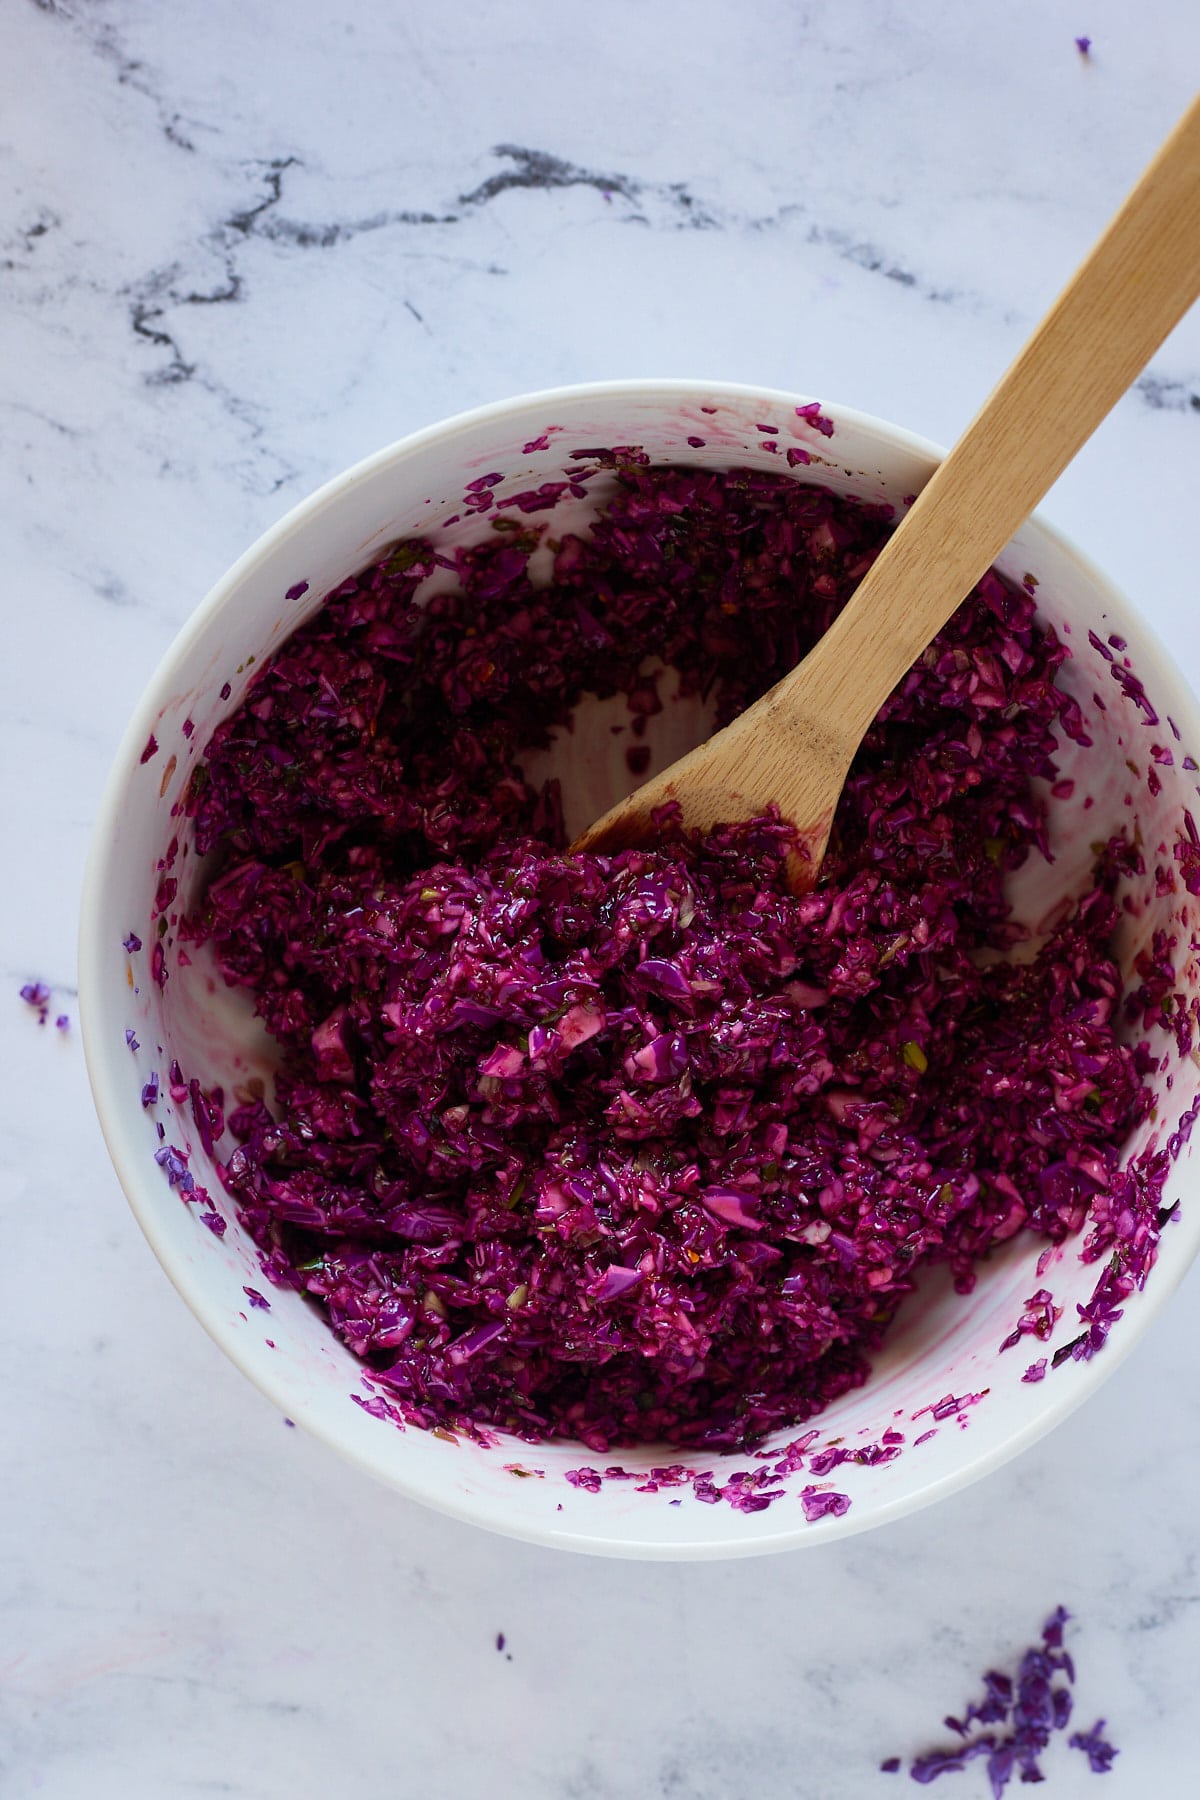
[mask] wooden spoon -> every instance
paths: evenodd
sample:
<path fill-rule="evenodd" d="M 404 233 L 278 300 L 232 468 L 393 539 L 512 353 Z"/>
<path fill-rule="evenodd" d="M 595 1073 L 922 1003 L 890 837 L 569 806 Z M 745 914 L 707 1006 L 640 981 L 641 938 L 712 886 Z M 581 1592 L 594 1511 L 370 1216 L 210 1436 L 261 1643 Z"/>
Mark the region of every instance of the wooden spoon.
<path fill-rule="evenodd" d="M 844 780 L 862 738 L 884 701 L 1200 293 L 1200 99 L 1196 100 L 1106 230 L 876 559 L 842 613 L 803 661 L 733 722 L 620 802 L 575 840 L 571 850 L 610 851 L 655 841 L 654 810 L 677 801 L 685 825 L 703 830 L 760 816 L 771 806 L 798 828 L 800 848 L 791 865 L 792 886 L 802 892 L 816 881 Z"/>

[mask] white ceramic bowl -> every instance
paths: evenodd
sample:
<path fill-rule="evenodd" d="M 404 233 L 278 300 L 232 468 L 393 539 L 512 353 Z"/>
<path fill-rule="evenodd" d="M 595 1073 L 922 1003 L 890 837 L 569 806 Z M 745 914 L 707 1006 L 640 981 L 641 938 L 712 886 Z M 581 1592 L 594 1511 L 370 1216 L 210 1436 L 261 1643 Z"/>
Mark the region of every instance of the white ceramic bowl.
<path fill-rule="evenodd" d="M 964 1486 L 1036 1440 L 1089 1394 L 1136 1343 L 1197 1251 L 1200 1208 L 1186 1204 L 1164 1233 L 1157 1267 L 1093 1361 L 1066 1360 L 1035 1386 L 1020 1379 L 1029 1362 L 1072 1340 L 1100 1270 L 1067 1244 L 1038 1275 L 1044 1241 L 1019 1237 L 989 1262 L 969 1300 L 934 1275 L 909 1303 L 867 1383 L 821 1416 L 814 1451 L 834 1439 L 852 1450 L 901 1431 L 902 1453 L 884 1465 L 847 1464 L 820 1482 L 809 1469 L 773 1481 L 781 1496 L 757 1511 L 699 1499 L 694 1474 L 727 1488 L 733 1472 L 769 1470 L 796 1429 L 770 1441 L 771 1456 L 686 1456 L 659 1448 L 593 1456 L 577 1445 L 456 1442 L 382 1418 L 362 1369 L 300 1295 L 271 1288 L 201 1145 L 189 1110 L 166 1091 L 171 1058 L 207 1086 L 269 1075 L 269 1047 L 241 999 L 225 990 L 202 954 L 187 964 L 168 929 L 165 988 L 151 976 L 152 916 L 161 860 L 178 837 L 176 912 L 194 896 L 200 875 L 178 802 L 213 726 L 239 702 L 256 669 L 332 588 L 392 540 L 415 529 L 460 542 L 486 533 L 486 521 L 462 512 L 466 484 L 483 472 L 502 471 L 497 499 L 558 476 L 575 447 L 639 444 L 657 461 L 786 468 L 783 447 L 802 447 L 812 461 L 796 475 L 902 509 L 936 466 L 938 449 L 893 426 L 827 403 L 836 433 L 827 439 L 796 413 L 801 397 L 728 385 L 668 381 L 605 383 L 500 402 L 411 435 L 329 483 L 262 536 L 199 606 L 156 672 L 122 742 L 95 827 L 81 922 L 80 997 L 86 1051 L 97 1107 L 118 1175 L 147 1238 L 184 1299 L 227 1354 L 289 1417 L 401 1492 L 453 1515 L 521 1538 L 583 1550 L 654 1558 L 723 1557 L 815 1543 L 882 1523 Z M 1154 863 L 1171 866 L 1171 847 L 1195 798 L 1200 719 L 1194 700 L 1143 623 L 1099 571 L 1045 524 L 1031 520 L 998 562 L 1014 580 L 1035 576 L 1040 610 L 1073 650 L 1065 677 L 1089 721 L 1094 748 L 1063 747 L 1062 775 L 1075 778 L 1074 796 L 1050 803 L 1056 862 L 1022 876 L 1018 908 L 1033 923 L 1084 881 L 1092 842 L 1136 825 L 1147 848 L 1148 878 L 1130 888 L 1119 948 L 1126 967 L 1156 928 L 1190 941 L 1196 906 L 1183 891 L 1155 894 Z M 621 753 L 581 755 L 578 738 L 562 768 L 573 824 L 596 815 L 629 783 Z M 1198 1092 L 1200 1069 L 1164 1041 L 1157 1122 L 1136 1134 L 1131 1155 L 1155 1132 L 1164 1143 Z M 997 1351 L 1032 1292 L 1046 1285 L 1064 1310 L 1051 1341 Z M 185 1198 L 155 1162 L 157 1116 L 212 1203 Z M 847 1495 L 850 1509 L 808 1524 L 799 1490 L 816 1483 Z M 1110 674 L 1128 658 L 1149 700 L 1140 706 Z M 1180 1199 L 1189 1174 L 1186 1147 L 1169 1175 L 1168 1200 Z M 660 754 L 682 749 L 696 721 L 680 714 Z M 157 1109 L 143 1109 L 139 1090 L 154 1069 L 164 1085 Z M 582 1467 L 601 1472 L 599 1492 L 566 1479 Z M 948 1396 L 967 1401 L 935 1422 L 929 1409 Z M 214 1207 L 228 1224 L 220 1237 L 200 1221 Z M 1198 969 L 1189 957 L 1179 980 L 1195 993 Z M 685 1473 L 655 1481 L 649 1471 L 674 1463 Z M 1152 753 L 1173 759 L 1154 764 L 1159 793 L 1146 784 Z M 602 1477 L 605 1464 L 621 1465 L 634 1479 Z M 269 1312 L 249 1303 L 247 1287 L 266 1295 Z M 132 931 L 144 947 L 122 948 Z"/>

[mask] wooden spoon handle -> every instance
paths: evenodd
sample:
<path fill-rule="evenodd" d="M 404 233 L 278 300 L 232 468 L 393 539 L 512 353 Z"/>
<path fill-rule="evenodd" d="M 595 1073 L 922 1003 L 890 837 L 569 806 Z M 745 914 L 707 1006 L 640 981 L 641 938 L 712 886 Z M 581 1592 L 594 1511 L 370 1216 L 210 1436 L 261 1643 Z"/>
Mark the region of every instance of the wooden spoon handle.
<path fill-rule="evenodd" d="M 574 849 L 610 849 L 655 837 L 654 809 L 675 801 L 686 825 L 701 829 L 751 818 L 773 805 L 799 832 L 808 857 L 794 856 L 791 876 L 797 889 L 811 884 L 819 868 L 842 785 L 861 738 L 886 699 L 1200 292 L 1200 99 L 1180 122 L 1093 250 L 869 569 L 846 608 L 803 662 L 723 730 L 647 783 L 582 834 Z"/>
<path fill-rule="evenodd" d="M 879 706 L 985 571 L 1200 293 L 1200 98 L 1175 129 L 1071 281 L 925 488 L 845 609 L 810 655 L 766 696 L 782 709 L 797 705 L 812 713 L 845 769 Z M 806 804 L 782 789 L 775 798 L 784 817 L 806 824 Z M 813 774 L 795 769 L 806 788 Z"/>

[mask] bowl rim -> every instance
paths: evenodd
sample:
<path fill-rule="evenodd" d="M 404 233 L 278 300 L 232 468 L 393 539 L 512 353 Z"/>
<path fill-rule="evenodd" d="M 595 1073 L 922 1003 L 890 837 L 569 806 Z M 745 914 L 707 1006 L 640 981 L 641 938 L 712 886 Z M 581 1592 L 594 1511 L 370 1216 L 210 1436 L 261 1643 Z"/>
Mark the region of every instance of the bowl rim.
<path fill-rule="evenodd" d="M 575 1521 L 528 1519 L 511 1510 L 502 1518 L 489 1498 L 463 1497 L 452 1485 L 405 1475 L 401 1458 L 374 1457 L 324 1419 L 313 1417 L 283 1371 L 254 1362 L 217 1301 L 190 1277 L 188 1263 L 159 1228 L 163 1200 L 145 1165 L 144 1146 L 133 1147 L 128 1085 L 118 1078 L 98 973 L 113 947 L 101 933 L 101 909 L 90 898 L 104 889 L 122 796 L 177 668 L 246 578 L 281 547 L 301 524 L 308 524 L 366 478 L 505 416 L 587 400 L 704 398 L 785 406 L 812 404 L 807 394 L 748 383 L 672 377 L 583 382 L 521 393 L 473 407 L 412 431 L 362 458 L 299 500 L 253 542 L 210 588 L 179 629 L 149 677 L 115 751 L 93 823 L 82 882 L 78 948 L 78 1004 L 85 1061 L 99 1123 L 117 1176 L 138 1225 L 174 1287 L 205 1331 L 245 1376 L 288 1417 L 382 1484 L 444 1515 L 527 1542 L 580 1552 L 659 1561 L 722 1560 L 826 1543 L 875 1528 L 964 1489 L 1032 1446 L 1080 1406 L 1124 1361 L 1182 1281 L 1200 1247 L 1200 1207 L 1182 1217 L 1170 1238 L 1176 1252 L 1155 1264 L 1152 1299 L 1138 1306 L 1098 1358 L 1069 1365 L 1038 1412 L 993 1446 L 925 1485 L 836 1518 L 762 1529 L 743 1539 L 638 1540 L 580 1527 Z M 1178 715 L 1188 717 L 1200 742 L 1200 706 L 1152 625 L 1097 564 L 1038 510 L 1025 521 L 1076 567 L 1120 623 L 1133 619 L 1141 655 Z M 860 409 L 823 398 L 820 404 L 842 423 L 937 464 L 947 453 L 937 442 Z"/>

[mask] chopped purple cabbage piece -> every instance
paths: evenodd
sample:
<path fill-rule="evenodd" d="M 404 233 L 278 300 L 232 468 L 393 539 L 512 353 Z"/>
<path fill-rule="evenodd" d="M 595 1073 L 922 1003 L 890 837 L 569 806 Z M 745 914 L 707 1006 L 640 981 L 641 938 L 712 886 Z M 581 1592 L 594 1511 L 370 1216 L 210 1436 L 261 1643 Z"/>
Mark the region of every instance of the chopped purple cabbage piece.
<path fill-rule="evenodd" d="M 809 423 L 823 435 L 830 438 L 834 435 L 834 423 L 821 411 L 820 402 L 811 402 L 795 408 L 796 415 Z"/>
<path fill-rule="evenodd" d="M 188 1167 L 186 1155 L 174 1145 L 165 1145 L 154 1153 L 154 1159 L 163 1170 L 171 1187 L 179 1190 L 185 1194 L 190 1194 L 196 1188 L 195 1180 Z"/>
<path fill-rule="evenodd" d="M 990 1755 L 995 1748 L 994 1741 L 990 1736 L 984 1736 L 972 1743 L 958 1748 L 932 1752 L 914 1759 L 910 1767 L 910 1777 L 920 1784 L 927 1785 L 945 1773 L 960 1771 L 971 1761 L 981 1755 Z"/>
<path fill-rule="evenodd" d="M 51 987 L 42 981 L 34 981 L 23 985 L 19 990 L 19 996 L 29 1007 L 37 1012 L 39 1027 L 45 1027 L 49 1016 L 49 1003 L 51 996 Z M 66 1029 L 66 1015 L 62 1015 L 57 1022 L 60 1030 Z"/>
<path fill-rule="evenodd" d="M 807 1488 L 801 1492 L 801 1501 L 807 1522 L 814 1523 L 827 1516 L 841 1517 L 850 1509 L 850 1500 L 845 1494 Z"/>
<path fill-rule="evenodd" d="M 1107 1722 L 1102 1718 L 1097 1720 L 1089 1732 L 1075 1732 L 1069 1739 L 1069 1745 L 1084 1752 L 1087 1756 L 1091 1770 L 1097 1773 L 1108 1772 L 1118 1751 L 1100 1735 Z"/>

